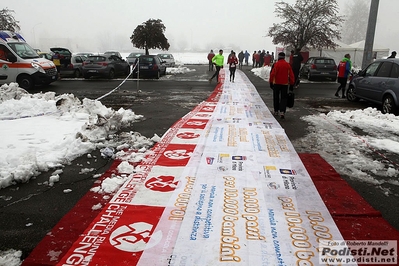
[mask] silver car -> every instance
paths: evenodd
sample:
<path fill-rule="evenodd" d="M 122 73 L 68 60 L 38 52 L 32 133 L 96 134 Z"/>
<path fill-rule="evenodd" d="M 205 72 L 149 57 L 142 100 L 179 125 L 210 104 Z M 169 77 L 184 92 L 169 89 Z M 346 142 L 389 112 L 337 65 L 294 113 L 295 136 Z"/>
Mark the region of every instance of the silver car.
<path fill-rule="evenodd" d="M 163 61 L 164 61 L 165 66 L 168 67 L 175 67 L 175 60 L 172 54 L 158 54 L 159 58 Z"/>
<path fill-rule="evenodd" d="M 349 87 L 347 93 L 347 99 L 350 101 L 357 101 L 361 99 L 378 104 L 382 106 L 382 113 L 397 113 L 399 105 L 399 59 L 378 59 L 371 63 L 363 70 L 353 77 L 349 84 Z"/>

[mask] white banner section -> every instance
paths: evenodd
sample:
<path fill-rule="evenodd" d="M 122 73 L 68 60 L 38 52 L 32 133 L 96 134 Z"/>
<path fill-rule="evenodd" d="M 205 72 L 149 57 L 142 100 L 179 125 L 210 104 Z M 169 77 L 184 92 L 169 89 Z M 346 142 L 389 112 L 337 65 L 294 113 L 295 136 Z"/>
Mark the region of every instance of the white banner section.
<path fill-rule="evenodd" d="M 163 236 L 151 237 L 139 260 L 137 265 L 269 265 L 319 265 L 318 254 L 319 243 L 324 240 L 343 239 L 305 168 L 284 131 L 262 100 L 255 88 L 243 73 L 237 70 L 235 83 L 225 82 L 218 102 L 205 104 L 212 112 L 200 112 L 193 114 L 193 118 L 198 118 L 197 122 L 207 116 L 209 120 L 203 130 L 193 129 L 190 134 L 200 134 L 199 138 L 193 144 L 197 145 L 186 167 L 166 167 L 178 172 L 180 176 L 176 189 L 166 197 L 160 199 L 155 196 L 144 200 L 136 195 L 130 204 L 151 205 L 165 208 L 154 231 Z M 181 144 L 181 140 L 174 142 L 173 137 L 170 143 Z M 161 171 L 155 166 L 152 171 Z M 177 133 L 186 131 L 178 128 Z"/>

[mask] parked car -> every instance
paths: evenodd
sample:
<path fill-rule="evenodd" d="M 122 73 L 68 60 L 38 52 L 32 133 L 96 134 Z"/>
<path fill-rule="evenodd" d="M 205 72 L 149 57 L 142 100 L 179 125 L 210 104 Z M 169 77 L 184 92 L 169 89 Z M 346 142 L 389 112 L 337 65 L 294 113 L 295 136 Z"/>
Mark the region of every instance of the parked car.
<path fill-rule="evenodd" d="M 52 54 L 47 52 L 37 52 L 39 56 L 39 57 L 44 58 L 50 60 L 52 60 Z"/>
<path fill-rule="evenodd" d="M 94 55 L 94 53 L 86 52 L 81 52 L 76 54 L 77 55 L 83 56 L 87 57 L 91 55 Z"/>
<path fill-rule="evenodd" d="M 175 65 L 175 60 L 172 54 L 158 54 L 158 55 L 161 59 L 162 60 L 164 61 L 166 66 L 169 67 L 174 67 Z"/>
<path fill-rule="evenodd" d="M 320 79 L 329 79 L 333 81 L 337 81 L 337 66 L 335 61 L 333 58 L 321 57 L 310 57 L 304 64 L 300 70 L 300 76 L 307 77 L 308 80 L 313 80 L 317 78 Z"/>
<path fill-rule="evenodd" d="M 103 54 L 110 55 L 115 55 L 121 58 L 122 58 L 122 55 L 117 51 L 110 50 L 110 51 L 103 52 L 105 53 Z"/>
<path fill-rule="evenodd" d="M 396 114 L 398 112 L 399 104 L 399 59 L 378 59 L 370 64 L 351 79 L 347 93 L 347 99 L 350 101 L 357 101 L 360 99 L 375 103 L 382 106 L 382 113 L 392 113 Z"/>
<path fill-rule="evenodd" d="M 158 79 L 162 76 L 166 74 L 166 67 L 162 60 L 157 56 L 159 55 L 142 55 L 137 58 L 135 65 L 138 61 L 139 62 L 139 66 L 134 69 L 133 75 L 137 77 L 137 76 L 142 77 L 154 77 Z"/>
<path fill-rule="evenodd" d="M 130 66 L 127 61 L 115 55 L 109 54 L 101 54 L 97 55 L 88 56 L 87 58 L 83 63 L 82 69 L 83 71 L 83 76 L 86 80 L 93 76 L 98 76 L 105 77 L 111 79 L 120 76 L 125 76 L 129 75 L 130 71 Z"/>
<path fill-rule="evenodd" d="M 82 65 L 86 58 L 85 56 L 79 55 L 72 55 L 72 53 L 69 49 L 65 48 L 56 47 L 54 48 L 50 48 L 50 49 L 53 54 L 57 52 L 61 55 L 60 62 L 61 63 L 60 70 L 60 76 L 63 77 L 72 77 L 77 78 L 81 77 L 83 72 L 82 69 Z"/>
<path fill-rule="evenodd" d="M 130 65 L 134 64 L 134 63 L 139 56 L 144 55 L 146 54 L 142 52 L 133 52 L 129 54 L 126 58 L 128 62 Z"/>

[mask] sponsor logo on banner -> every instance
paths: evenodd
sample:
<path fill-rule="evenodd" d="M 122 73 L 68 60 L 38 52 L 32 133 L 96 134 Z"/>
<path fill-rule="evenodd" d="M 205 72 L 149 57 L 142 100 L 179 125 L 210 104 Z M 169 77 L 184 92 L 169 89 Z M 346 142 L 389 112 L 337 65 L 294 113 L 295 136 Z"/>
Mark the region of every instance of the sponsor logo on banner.
<path fill-rule="evenodd" d="M 223 163 L 224 158 L 228 158 L 231 156 L 228 154 L 219 154 L 218 157 L 218 163 Z"/>
<path fill-rule="evenodd" d="M 297 174 L 295 170 L 287 169 L 280 169 L 280 173 L 282 174 L 289 175 L 295 175 Z"/>
<path fill-rule="evenodd" d="M 191 157 L 196 146 L 197 145 L 185 144 L 170 144 L 165 147 L 165 149 L 162 154 L 159 158 L 156 165 L 171 166 L 185 166 L 188 162 Z"/>
<path fill-rule="evenodd" d="M 209 120 L 201 119 L 190 119 L 181 127 L 183 128 L 187 128 L 200 129 L 204 129 Z"/>
<path fill-rule="evenodd" d="M 279 189 L 280 187 L 280 185 L 275 182 L 269 182 L 267 185 L 268 188 L 274 190 Z"/>
<path fill-rule="evenodd" d="M 215 110 L 215 106 L 207 106 L 203 107 L 200 111 L 201 112 L 213 112 Z"/>
<path fill-rule="evenodd" d="M 185 131 L 187 132 L 182 132 L 177 134 L 176 136 L 181 139 L 194 139 L 200 137 L 200 134 L 192 132 L 189 132 Z"/>
<path fill-rule="evenodd" d="M 206 157 L 206 162 L 208 165 L 212 165 L 214 161 L 214 157 Z"/>
<path fill-rule="evenodd" d="M 145 187 L 146 187 L 151 190 L 162 192 L 167 192 L 174 191 L 178 185 L 178 181 L 175 181 L 175 177 L 173 176 L 158 176 L 156 177 L 152 177 L 148 179 L 149 180 L 145 182 Z"/>
<path fill-rule="evenodd" d="M 247 157 L 245 156 L 232 156 L 232 160 L 247 160 Z"/>
<path fill-rule="evenodd" d="M 164 207 L 132 206 L 126 206 L 113 203 L 107 205 L 80 237 L 74 243 L 71 248 L 57 265 L 112 265 L 111 261 L 115 261 L 115 257 L 119 261 L 129 261 L 130 265 L 136 265 L 140 258 L 144 249 L 157 245 L 165 235 L 161 230 L 154 231 L 164 210 Z"/>
<path fill-rule="evenodd" d="M 217 170 L 221 172 L 225 172 L 228 171 L 228 167 L 226 166 L 221 166 L 217 167 Z"/>
<path fill-rule="evenodd" d="M 123 225 L 119 227 L 111 233 L 109 241 L 111 245 L 118 249 L 122 251 L 129 252 L 138 252 L 142 251 L 147 248 L 154 246 L 159 243 L 162 238 L 162 231 L 158 231 L 153 234 L 154 225 L 144 222 L 138 222 L 126 225 Z M 148 243 L 151 237 L 151 245 Z"/>

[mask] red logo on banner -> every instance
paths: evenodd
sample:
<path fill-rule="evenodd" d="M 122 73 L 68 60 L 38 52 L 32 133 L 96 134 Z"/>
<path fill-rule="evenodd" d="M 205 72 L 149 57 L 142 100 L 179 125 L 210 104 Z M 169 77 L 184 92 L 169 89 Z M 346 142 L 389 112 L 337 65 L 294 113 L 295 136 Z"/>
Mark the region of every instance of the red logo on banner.
<path fill-rule="evenodd" d="M 148 241 L 152 238 L 152 246 L 158 244 L 162 238 L 162 231 L 152 232 L 155 226 L 151 224 L 143 222 L 137 222 L 127 225 L 121 226 L 112 232 L 109 240 L 111 245 L 118 249 L 122 251 L 131 252 L 139 252 L 151 247 L 148 245 Z"/>
<path fill-rule="evenodd" d="M 178 181 L 174 181 L 175 176 L 159 176 L 157 177 L 152 177 L 145 183 L 145 187 L 149 188 L 151 190 L 162 192 L 169 192 L 175 190 L 178 184 Z"/>
<path fill-rule="evenodd" d="M 187 128 L 200 129 L 204 129 L 209 120 L 201 119 L 190 119 L 181 127 L 183 128 Z"/>
<path fill-rule="evenodd" d="M 185 139 L 192 139 L 197 138 L 201 135 L 200 134 L 192 132 L 183 132 L 179 133 L 176 135 L 178 138 Z"/>
<path fill-rule="evenodd" d="M 168 166 L 185 166 L 188 162 L 196 146 L 197 145 L 185 144 L 169 144 L 166 148 L 165 150 L 159 158 L 156 163 L 157 165 Z"/>
<path fill-rule="evenodd" d="M 200 108 L 200 112 L 213 112 L 215 108 L 215 106 L 206 106 L 201 109 Z"/>

